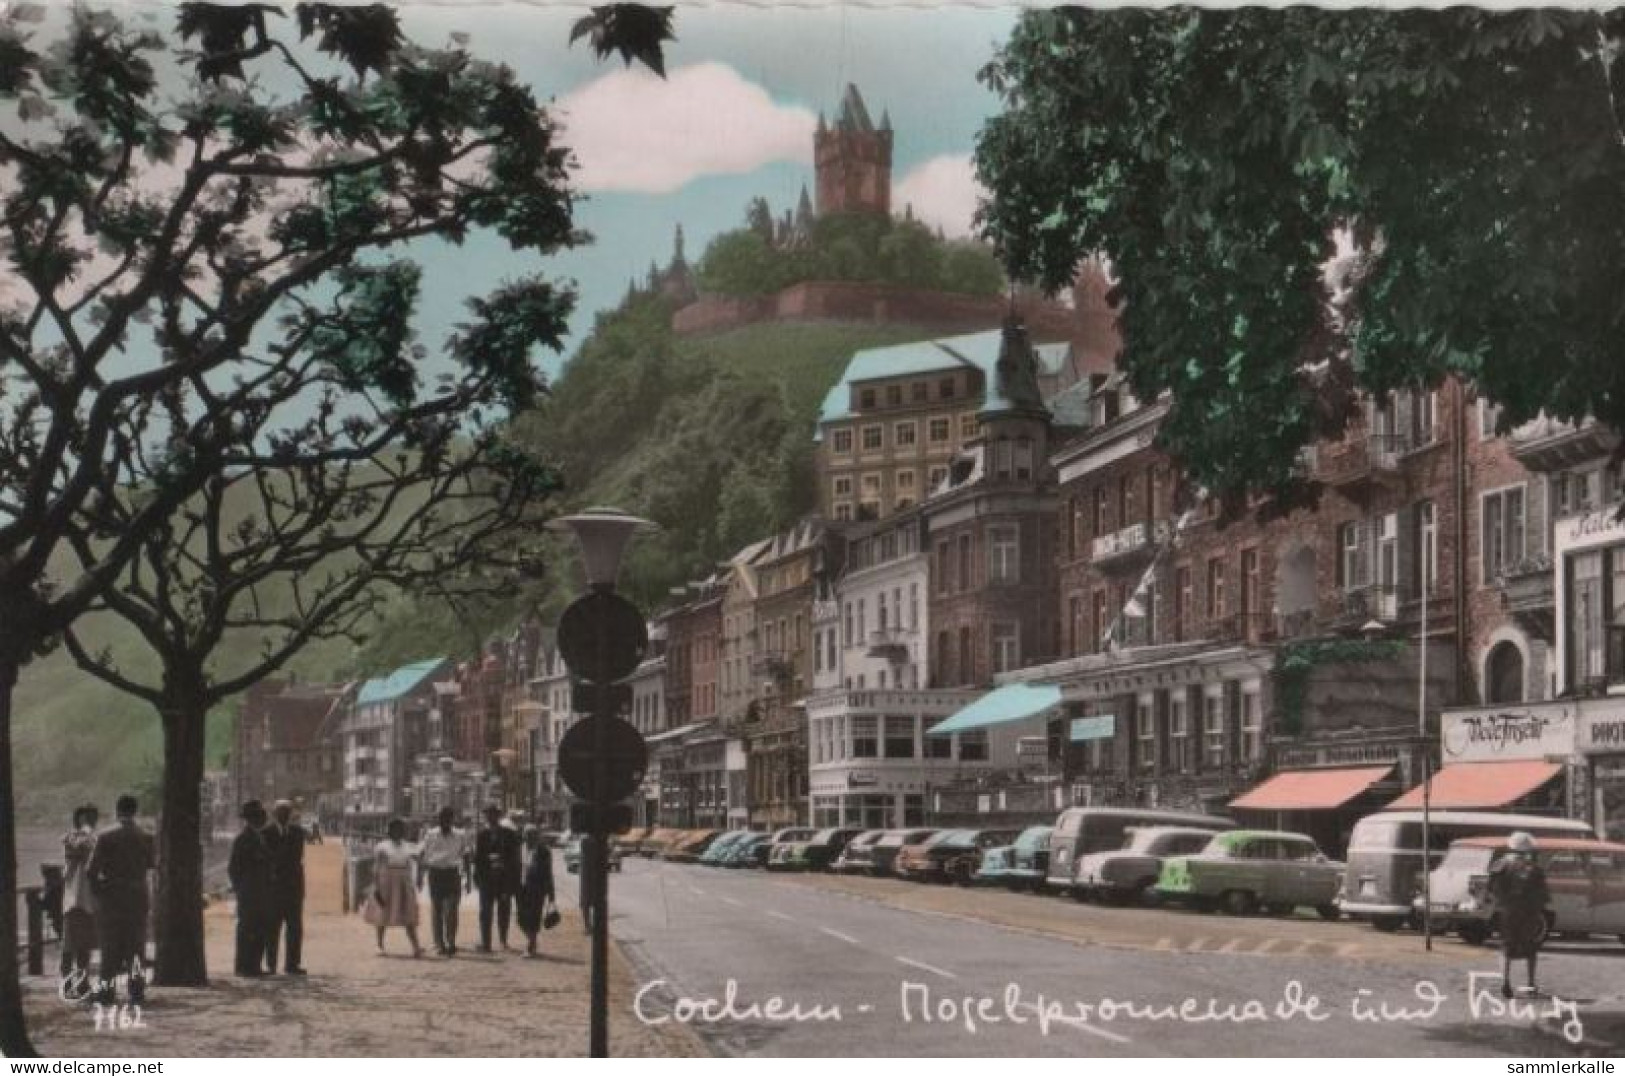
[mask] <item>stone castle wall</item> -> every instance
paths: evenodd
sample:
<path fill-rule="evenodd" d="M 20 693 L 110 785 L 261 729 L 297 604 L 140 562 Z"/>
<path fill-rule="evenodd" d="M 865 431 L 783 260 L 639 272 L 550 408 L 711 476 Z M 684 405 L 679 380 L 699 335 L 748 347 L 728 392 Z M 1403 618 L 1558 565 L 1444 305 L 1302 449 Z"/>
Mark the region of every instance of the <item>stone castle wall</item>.
<path fill-rule="evenodd" d="M 808 282 L 797 284 L 772 295 L 743 297 L 705 297 L 675 312 L 672 329 L 680 336 L 706 335 L 767 321 L 841 321 L 918 324 L 946 334 L 993 329 L 1002 323 L 1008 304 L 1003 296 L 975 296 L 881 284 L 844 282 Z M 1023 299 L 1016 303 L 1033 338 L 1039 342 L 1073 337 L 1079 329 L 1074 311 L 1058 303 Z"/>

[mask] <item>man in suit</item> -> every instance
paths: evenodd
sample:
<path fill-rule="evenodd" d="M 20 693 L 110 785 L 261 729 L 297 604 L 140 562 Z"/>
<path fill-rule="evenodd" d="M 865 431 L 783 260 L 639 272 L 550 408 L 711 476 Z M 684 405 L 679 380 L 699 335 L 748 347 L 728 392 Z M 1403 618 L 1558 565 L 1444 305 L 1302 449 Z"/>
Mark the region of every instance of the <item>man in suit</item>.
<path fill-rule="evenodd" d="M 491 931 L 493 911 L 496 917 L 500 941 L 504 950 L 508 949 L 508 935 L 514 896 L 520 884 L 522 860 L 520 835 L 511 827 L 503 824 L 502 811 L 497 805 L 490 805 L 485 810 L 486 826 L 477 834 L 474 850 L 474 883 L 480 894 L 480 952 L 491 952 Z"/>
<path fill-rule="evenodd" d="M 284 971 L 288 975 L 302 976 L 306 974 L 302 966 L 302 915 L 305 887 L 303 859 L 307 837 L 303 827 L 292 819 L 293 804 L 286 800 L 280 800 L 274 805 L 271 824 L 263 830 L 271 861 L 271 886 L 267 933 L 265 941 L 266 971 L 275 974 L 279 944 L 285 932 Z"/>
<path fill-rule="evenodd" d="M 228 876 L 236 897 L 237 909 L 235 972 L 239 977 L 257 978 L 264 975 L 263 966 L 270 927 L 272 900 L 272 866 L 271 851 L 262 832 L 267 822 L 266 812 L 259 800 L 249 800 L 240 808 L 244 826 L 233 842 L 228 863 Z"/>
<path fill-rule="evenodd" d="M 139 969 L 145 952 L 147 925 L 150 906 L 148 876 L 155 864 L 153 836 L 136 824 L 138 805 L 134 796 L 119 796 L 116 805 L 117 824 L 99 834 L 87 868 L 91 887 L 98 900 L 97 924 L 101 961 L 101 984 L 98 1000 L 110 1005 L 115 1000 L 115 979 L 125 974 L 131 1002 L 138 1005 L 144 992 L 145 980 Z"/>

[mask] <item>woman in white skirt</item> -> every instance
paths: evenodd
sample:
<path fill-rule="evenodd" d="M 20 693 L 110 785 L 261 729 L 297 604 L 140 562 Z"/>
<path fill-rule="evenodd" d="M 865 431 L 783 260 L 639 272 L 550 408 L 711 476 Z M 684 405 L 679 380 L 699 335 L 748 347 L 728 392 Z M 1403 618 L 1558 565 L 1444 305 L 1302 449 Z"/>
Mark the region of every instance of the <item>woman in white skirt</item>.
<path fill-rule="evenodd" d="M 374 893 L 368 904 L 365 917 L 376 929 L 378 951 L 383 953 L 385 930 L 393 925 L 403 927 L 412 946 L 414 958 L 423 955 L 416 931 L 418 919 L 417 895 L 414 874 L 420 847 L 405 841 L 406 825 L 402 819 L 392 819 L 387 826 L 387 837 L 375 847 Z"/>

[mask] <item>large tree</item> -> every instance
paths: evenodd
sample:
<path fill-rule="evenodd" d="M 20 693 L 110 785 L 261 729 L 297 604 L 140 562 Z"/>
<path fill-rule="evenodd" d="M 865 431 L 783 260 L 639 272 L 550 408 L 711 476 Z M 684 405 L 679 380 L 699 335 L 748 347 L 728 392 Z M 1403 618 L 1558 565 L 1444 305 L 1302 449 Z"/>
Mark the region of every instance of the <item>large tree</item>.
<path fill-rule="evenodd" d="M 979 176 L 993 194 L 980 219 L 1013 276 L 1058 289 L 1070 283 L 1081 258 L 1103 252 L 1117 276 L 1125 343 L 1121 362 L 1141 398 L 1173 393 L 1162 436 L 1196 481 L 1219 493 L 1291 486 L 1296 449 L 1343 428 L 1356 387 L 1379 393 L 1459 375 L 1500 404 L 1512 424 L 1540 413 L 1625 426 L 1625 134 L 1617 104 L 1625 52 L 1625 12 L 1533 11 L 1117 10 L 1063 9 L 1028 12 L 982 76 L 1004 103 L 980 134 L 976 156 Z M 1326 272 L 1342 243 L 1344 271 Z"/>
<path fill-rule="evenodd" d="M 411 453 L 430 443 L 425 423 L 480 419 L 531 402 L 540 388 L 532 349 L 558 344 L 572 296 L 539 276 L 523 276 L 478 299 L 433 371 L 410 335 L 418 272 L 405 257 L 412 243 L 492 231 L 514 249 L 542 256 L 581 240 L 573 225 L 568 156 L 548 116 L 508 68 L 478 60 L 457 45 L 435 50 L 409 45 L 389 8 L 299 4 L 291 21 L 272 5 L 181 5 L 173 38 L 132 29 L 110 14 L 77 7 L 53 45 L 35 44 L 37 7 L 13 4 L 0 17 L 0 98 L 11 109 L 0 129 L 0 387 L 0 745 L 0 938 L 15 937 L 16 865 L 10 698 L 20 670 L 100 598 L 115 592 L 134 562 L 219 476 L 264 463 L 290 471 L 303 456 L 319 466 L 327 450 L 296 437 L 328 385 L 340 389 L 333 420 L 353 451 L 377 455 L 382 434 Z M 0 1053 L 29 1056 L 15 947 L 0 944 Z M 99 535 L 93 560 L 68 555 L 75 530 Z"/>
<path fill-rule="evenodd" d="M 116 615 L 137 629 L 138 651 L 94 647 L 70 624 L 63 638 L 81 669 L 155 707 L 163 738 L 162 794 L 159 810 L 155 981 L 161 985 L 203 985 L 208 981 L 204 950 L 201 799 L 207 717 L 215 707 L 283 668 L 313 641 L 340 638 L 363 644 L 390 589 L 449 594 L 464 600 L 485 589 L 506 587 L 514 572 L 539 564 L 527 551 L 556 480 L 494 429 L 465 437 L 461 416 L 417 407 L 409 440 L 387 427 L 365 431 L 337 420 L 333 407 L 322 407 L 295 435 L 300 448 L 291 458 L 273 448 L 256 454 L 252 437 L 239 450 L 254 461 L 213 476 L 177 515 L 147 535 L 139 554 L 91 609 Z M 103 544 L 127 525 L 132 506 L 115 495 L 99 500 L 92 520 L 68 535 L 82 568 L 94 562 Z M 461 401 L 453 394 L 440 402 L 453 408 Z"/>

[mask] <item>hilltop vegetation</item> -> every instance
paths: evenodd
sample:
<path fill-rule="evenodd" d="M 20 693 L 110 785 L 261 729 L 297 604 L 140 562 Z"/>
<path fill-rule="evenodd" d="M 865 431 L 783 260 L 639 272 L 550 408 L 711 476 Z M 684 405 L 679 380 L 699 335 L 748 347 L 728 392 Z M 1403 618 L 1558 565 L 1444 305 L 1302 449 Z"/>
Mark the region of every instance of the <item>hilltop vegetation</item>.
<path fill-rule="evenodd" d="M 807 220 L 794 235 L 775 230 L 764 202 L 754 203 L 743 228 L 721 234 L 709 244 L 697 267 L 698 287 L 703 294 L 738 296 L 769 294 L 808 280 L 882 283 L 972 295 L 998 295 L 1005 278 L 990 248 L 972 241 L 948 241 L 917 221 L 874 214 L 832 214 Z"/>
<path fill-rule="evenodd" d="M 660 533 L 638 540 L 623 571 L 623 587 L 650 612 L 667 601 L 669 589 L 700 575 L 750 541 L 770 535 L 815 508 L 811 439 L 819 406 L 854 350 L 927 337 L 930 328 L 829 323 L 759 324 L 707 338 L 676 338 L 669 329 L 671 305 L 658 297 L 638 295 L 600 318 L 545 400 L 519 421 L 523 437 L 559 465 L 569 488 L 560 508 L 611 502 L 660 523 Z M 120 790 L 154 788 L 160 754 L 156 718 L 148 706 L 79 672 L 60 649 L 26 669 L 18 693 L 19 792 L 25 816 L 54 818 L 85 798 L 104 803 Z M 395 601 L 359 651 L 345 643 L 318 644 L 302 655 L 291 670 L 303 679 L 346 679 L 435 654 L 461 657 L 532 609 L 555 615 L 575 592 L 576 552 L 560 540 L 541 584 L 499 600 L 472 600 L 457 608 L 404 596 Z M 92 648 L 111 648 L 133 673 L 153 674 L 153 659 L 128 625 L 112 617 L 92 617 L 84 630 Z M 226 763 L 233 706 L 210 715 L 209 765 Z M 259 641 L 244 635 L 223 650 L 222 665 L 252 654 Z"/>

